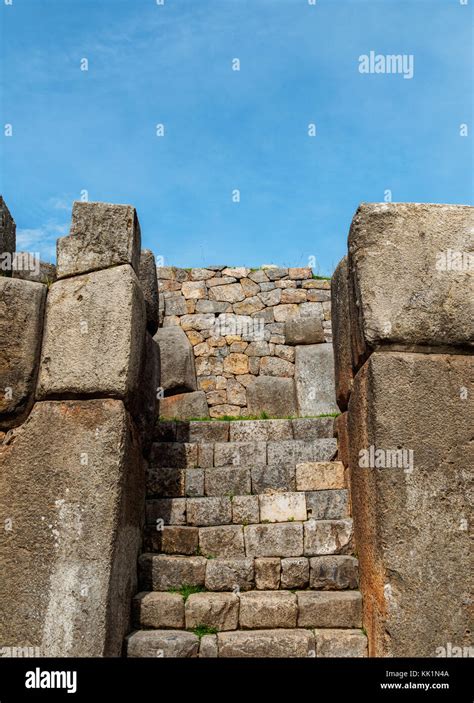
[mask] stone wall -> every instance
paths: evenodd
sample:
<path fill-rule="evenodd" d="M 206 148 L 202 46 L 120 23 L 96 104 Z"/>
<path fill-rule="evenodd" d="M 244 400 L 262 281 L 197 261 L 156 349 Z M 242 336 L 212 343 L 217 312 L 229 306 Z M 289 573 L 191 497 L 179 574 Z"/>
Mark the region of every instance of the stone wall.
<path fill-rule="evenodd" d="M 473 347 L 474 333 L 473 207 L 412 204 L 362 204 L 354 217 L 348 239 L 348 255 L 338 266 L 332 280 L 333 324 L 337 400 L 342 413 L 336 421 L 340 458 L 349 468 L 355 537 L 360 566 L 365 628 L 368 634 L 370 655 L 404 657 L 444 656 L 450 647 L 472 647 L 472 609 L 473 575 L 471 564 L 474 453 L 472 435 L 474 379 Z"/>
<path fill-rule="evenodd" d="M 8 277 L 0 277 L 0 464 L 0 512 L 3 523 L 0 553 L 3 574 L 0 587 L 0 643 L 4 649 L 30 647 L 40 656 L 120 656 L 124 634 L 130 630 L 130 600 L 136 589 L 136 561 L 141 545 L 144 510 L 144 466 L 157 413 L 157 390 L 159 386 L 159 348 L 152 338 L 158 323 L 158 298 L 155 262 L 150 252 L 140 252 L 140 227 L 133 207 L 98 203 L 74 203 L 70 236 L 58 240 L 57 280 L 49 288 L 42 283 Z"/>
<path fill-rule="evenodd" d="M 208 415 L 212 417 L 257 415 L 264 412 L 270 415 L 284 416 L 295 415 L 308 416 L 334 412 L 331 322 L 330 281 L 314 277 L 311 268 L 285 268 L 266 266 L 256 269 L 240 267 L 211 266 L 207 268 L 182 269 L 171 267 L 157 267 L 160 295 L 160 344 L 182 348 L 189 380 L 183 386 L 165 384 L 165 396 L 181 396 L 167 399 L 162 405 L 162 412 L 181 417 Z M 181 394 L 193 392 L 192 398 Z"/>

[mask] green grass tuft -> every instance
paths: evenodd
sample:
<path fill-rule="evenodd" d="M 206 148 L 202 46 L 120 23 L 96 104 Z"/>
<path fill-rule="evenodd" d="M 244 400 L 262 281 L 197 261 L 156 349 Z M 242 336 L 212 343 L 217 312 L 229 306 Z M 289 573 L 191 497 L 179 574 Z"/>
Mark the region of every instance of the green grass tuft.
<path fill-rule="evenodd" d="M 191 632 L 192 632 L 199 637 L 199 639 L 206 635 L 212 635 L 217 634 L 218 630 L 218 629 L 214 627 L 210 627 L 206 625 L 201 624 L 192 629 Z"/>
<path fill-rule="evenodd" d="M 183 598 L 184 602 L 186 602 L 187 598 L 191 595 L 195 593 L 204 592 L 206 589 L 202 586 L 191 585 L 187 584 L 183 584 L 178 588 L 172 588 L 168 589 L 168 592 L 173 593 L 179 593 Z"/>

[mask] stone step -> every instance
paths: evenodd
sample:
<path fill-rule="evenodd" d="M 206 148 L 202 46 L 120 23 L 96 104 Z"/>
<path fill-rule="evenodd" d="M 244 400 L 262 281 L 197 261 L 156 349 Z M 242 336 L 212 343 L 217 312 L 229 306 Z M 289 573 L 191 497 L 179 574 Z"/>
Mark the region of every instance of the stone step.
<path fill-rule="evenodd" d="M 261 466 L 267 464 L 295 464 L 303 462 L 310 462 L 329 461 L 335 456 L 337 449 L 337 441 L 333 438 L 320 438 L 311 440 L 295 439 L 276 441 L 178 442 L 161 442 L 153 444 L 150 457 L 150 467 L 155 468 L 205 468 L 230 466 Z"/>
<path fill-rule="evenodd" d="M 210 591 L 248 591 L 254 589 L 260 590 L 299 589 L 308 588 L 316 590 L 350 590 L 358 587 L 358 562 L 356 558 L 348 554 L 289 557 L 264 557 L 242 556 L 207 558 L 196 554 L 192 555 L 162 554 L 144 553 L 139 559 L 139 584 L 142 591 L 166 591 L 170 589 L 180 589 L 186 586 L 200 587 Z"/>
<path fill-rule="evenodd" d="M 309 440 L 323 438 L 332 438 L 334 430 L 334 418 L 330 417 L 312 418 L 261 420 L 217 421 L 161 421 L 157 423 L 154 432 L 154 441 L 159 442 L 204 442 L 251 441 L 270 441 L 300 439 Z"/>
<path fill-rule="evenodd" d="M 196 539 L 196 532 L 191 532 L 189 528 L 197 529 L 198 552 L 207 558 L 252 556 L 257 557 L 290 557 L 328 555 L 341 553 L 346 554 L 352 552 L 352 518 L 347 518 L 340 520 L 314 520 L 251 524 L 220 524 L 202 525 L 207 516 L 193 518 L 193 525 L 158 525 L 159 529 L 154 531 L 162 534 L 156 537 L 154 550 L 161 544 L 161 551 L 173 549 L 173 553 L 188 554 Z M 196 522 L 202 523 L 198 528 Z"/>
<path fill-rule="evenodd" d="M 233 496 L 252 494 L 260 494 L 302 491 L 312 491 L 337 490 L 345 488 L 344 468 L 342 462 L 330 461 L 292 463 L 214 467 L 205 469 L 201 468 L 149 467 L 146 473 L 146 487 L 148 497 L 163 498 Z"/>
<path fill-rule="evenodd" d="M 133 616 L 136 627 L 151 629 L 183 629 L 192 630 L 199 627 L 220 631 L 286 628 L 291 629 L 299 627 L 312 628 L 360 628 L 362 624 L 362 601 L 360 592 L 355 590 L 334 592 L 325 591 L 254 590 L 246 592 L 201 592 L 191 593 L 185 600 L 180 593 L 166 592 L 138 593 L 133 602 Z"/>
<path fill-rule="evenodd" d="M 286 492 L 267 494 L 205 497 L 148 499 L 146 503 L 146 524 L 159 531 L 165 526 L 208 526 L 232 524 L 266 524 L 276 522 L 303 522 L 309 519 L 323 520 L 328 519 L 344 519 L 348 517 L 348 498 L 346 489 L 331 489 L 322 491 L 302 492 Z"/>
<path fill-rule="evenodd" d="M 176 657 L 185 658 L 189 657 L 212 658 L 292 658 L 367 657 L 367 638 L 360 629 L 293 629 L 245 630 L 228 631 L 205 635 L 200 638 L 195 633 L 178 630 L 139 630 L 128 636 L 126 642 L 127 657 Z"/>
<path fill-rule="evenodd" d="M 185 585 L 200 586 L 209 591 L 234 591 L 290 589 L 343 590 L 356 589 L 359 583 L 357 559 L 350 555 L 325 555 L 314 557 L 238 557 L 207 559 L 202 573 L 202 562 L 193 562 L 189 565 L 182 561 L 185 554 L 179 555 L 172 551 L 174 544 L 169 540 L 163 544 L 169 550 L 167 554 L 161 554 L 157 562 L 152 561 L 153 554 L 142 555 L 140 566 L 140 581 L 143 589 L 165 590 L 169 588 L 179 588 Z M 188 556 L 194 557 L 198 556 L 197 551 L 191 552 L 193 546 L 191 542 Z M 180 528 L 189 532 L 198 531 L 193 528 Z"/>

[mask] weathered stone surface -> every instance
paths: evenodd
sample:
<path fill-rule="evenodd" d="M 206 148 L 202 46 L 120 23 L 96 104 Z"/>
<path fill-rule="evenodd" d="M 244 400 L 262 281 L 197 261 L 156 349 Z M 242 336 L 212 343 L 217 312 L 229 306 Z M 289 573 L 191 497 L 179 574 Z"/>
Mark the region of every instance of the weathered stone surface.
<path fill-rule="evenodd" d="M 472 356 L 385 352 L 374 352 L 357 374 L 349 404 L 349 428 L 351 451 L 351 492 L 365 613 L 364 618 L 371 656 L 434 656 L 439 643 L 439 632 L 443 632 L 443 642 L 469 644 L 465 626 L 470 620 L 470 594 L 473 590 L 472 571 L 461 566 L 470 564 L 471 555 L 467 525 L 471 512 L 470 499 L 473 489 L 472 466 L 474 462 L 472 439 L 473 394 L 462 392 L 474 383 Z M 406 455 L 399 468 L 363 468 L 359 466 L 360 452 L 371 447 L 387 450 L 404 447 Z M 408 450 L 414 451 L 410 463 Z"/>
<path fill-rule="evenodd" d="M 193 330 L 202 332 L 211 329 L 215 321 L 215 315 L 210 313 L 208 314 L 187 314 L 182 316 L 178 322 L 184 331 L 189 331 Z"/>
<path fill-rule="evenodd" d="M 232 518 L 231 509 L 231 502 L 229 497 L 204 497 L 200 498 L 187 498 L 187 521 L 189 525 L 197 525 L 201 526 L 212 525 L 222 525 L 230 523 Z"/>
<path fill-rule="evenodd" d="M 220 525 L 216 527 L 204 527 L 199 529 L 199 544 L 201 552 L 208 557 L 221 557 L 225 558 L 238 557 L 245 557 L 243 529 L 238 525 Z"/>
<path fill-rule="evenodd" d="M 158 282 L 156 272 L 155 258 L 151 250 L 145 249 L 141 251 L 139 270 L 139 280 L 145 301 L 147 325 L 148 330 L 153 336 L 158 329 L 159 307 L 159 303 Z"/>
<path fill-rule="evenodd" d="M 279 523 L 275 524 L 271 524 L 249 525 L 244 528 L 246 552 L 246 556 L 279 556 L 283 557 L 300 556 L 303 554 L 303 525 L 296 523 Z"/>
<path fill-rule="evenodd" d="M 298 627 L 333 628 L 362 628 L 362 601 L 360 593 L 356 591 L 329 592 L 303 591 L 297 593 L 298 605 Z"/>
<path fill-rule="evenodd" d="M 235 496 L 232 501 L 232 521 L 236 524 L 250 524 L 259 522 L 259 499 L 257 495 L 241 495 L 239 496 Z"/>
<path fill-rule="evenodd" d="M 209 295 L 211 300 L 222 301 L 235 304 L 245 299 L 245 293 L 240 283 L 230 283 L 226 285 L 217 285 L 211 288 Z"/>
<path fill-rule="evenodd" d="M 283 289 L 281 296 L 281 304 L 299 304 L 307 301 L 307 294 L 305 290 L 293 288 Z"/>
<path fill-rule="evenodd" d="M 206 571 L 205 586 L 207 590 L 214 591 L 247 591 L 254 587 L 254 562 L 253 558 L 216 558 L 208 561 Z"/>
<path fill-rule="evenodd" d="M 226 658 L 307 658 L 315 652 L 315 642 L 312 632 L 305 630 L 282 629 L 278 630 L 240 631 L 219 633 L 217 636 L 219 652 L 219 657 Z"/>
<path fill-rule="evenodd" d="M 312 556 L 345 553 L 351 549 L 352 527 L 352 519 L 336 520 L 317 520 L 311 519 L 304 524 L 304 552 L 305 556 Z"/>
<path fill-rule="evenodd" d="M 281 588 L 286 589 L 303 589 L 307 588 L 309 581 L 309 562 L 307 558 L 303 557 L 297 558 L 286 558 L 281 560 Z"/>
<path fill-rule="evenodd" d="M 204 586 L 207 559 L 201 556 L 172 556 L 164 555 L 142 554 L 138 561 L 139 580 L 142 590 L 167 591 L 172 588 L 178 589 L 185 585 Z"/>
<path fill-rule="evenodd" d="M 185 498 L 164 498 L 162 499 L 148 499 L 146 502 L 146 522 L 150 525 L 157 524 L 158 520 L 161 524 L 170 525 L 186 525 L 186 502 Z"/>
<path fill-rule="evenodd" d="M 276 322 L 285 322 L 290 319 L 297 317 L 299 314 L 298 305 L 294 304 L 287 304 L 283 305 L 281 304 L 273 308 L 274 314 L 274 318 Z"/>
<path fill-rule="evenodd" d="M 341 410 L 346 410 L 352 386 L 353 375 L 352 366 L 351 333 L 349 310 L 348 272 L 347 257 L 344 257 L 336 268 L 331 281 L 332 319 L 335 383 L 337 404 Z"/>
<path fill-rule="evenodd" d="M 309 267 L 296 267 L 292 268 L 289 268 L 288 271 L 289 278 L 292 280 L 305 279 L 310 279 L 312 276 L 312 269 Z"/>
<path fill-rule="evenodd" d="M 259 441 L 257 442 L 237 442 L 215 443 L 214 454 L 214 463 L 216 467 L 221 466 L 228 466 L 232 465 L 236 466 L 261 465 L 266 463 L 266 443 Z"/>
<path fill-rule="evenodd" d="M 146 468 L 146 486 L 148 495 L 160 495 L 164 497 L 177 498 L 185 496 L 185 470 L 173 467 L 156 467 L 152 466 Z"/>
<path fill-rule="evenodd" d="M 207 287 L 203 281 L 186 281 L 188 282 L 183 282 L 181 290 L 183 295 L 186 300 L 191 299 L 197 300 L 198 299 L 204 299 L 207 295 Z"/>
<path fill-rule="evenodd" d="M 338 658 L 346 657 L 359 658 L 363 658 L 368 656 L 367 647 L 367 637 L 361 630 L 349 629 L 317 629 L 314 631 L 316 642 L 316 656 L 320 658 L 327 658 L 331 657 Z"/>
<path fill-rule="evenodd" d="M 293 419 L 291 422 L 295 439 L 311 440 L 313 439 L 332 438 L 334 435 L 334 418 L 330 417 L 323 417 L 321 418 L 303 418 Z"/>
<path fill-rule="evenodd" d="M 297 491 L 314 491 L 332 489 L 343 489 L 347 486 L 345 484 L 344 467 L 342 462 L 333 461 L 331 462 L 304 462 L 296 465 L 296 485 Z"/>
<path fill-rule="evenodd" d="M 229 303 L 210 300 L 197 300 L 196 305 L 196 313 L 220 313 L 231 312 L 231 306 Z"/>
<path fill-rule="evenodd" d="M 206 471 L 205 482 L 205 492 L 206 496 L 223 496 L 228 495 L 235 496 L 240 494 L 245 496 L 251 492 L 251 483 L 250 470 L 243 467 L 235 467 L 216 468 L 210 469 Z"/>
<path fill-rule="evenodd" d="M 330 590 L 355 589 L 358 587 L 358 562 L 355 557 L 342 555 L 335 556 L 326 556 L 314 557 L 310 559 L 310 587 L 314 589 Z"/>
<path fill-rule="evenodd" d="M 188 312 L 186 299 L 179 293 L 171 295 L 167 295 L 164 300 L 165 310 L 165 314 L 168 320 L 172 316 L 185 316 Z M 179 320 L 176 326 L 179 330 Z"/>
<path fill-rule="evenodd" d="M 280 582 L 281 562 L 280 558 L 270 557 L 255 558 L 254 569 L 255 567 L 255 587 L 259 590 L 277 590 L 280 586 Z"/>
<path fill-rule="evenodd" d="M 136 590 L 136 560 L 140 547 L 144 500 L 144 480 L 138 446 L 130 419 L 121 400 L 101 400 L 36 403 L 27 420 L 10 440 L 0 448 L 0 509 L 5 521 L 12 520 L 12 530 L 6 530 L 0 545 L 0 560 L 3 571 L 0 587 L 0 641 L 6 644 L 38 646 L 44 656 L 119 656 L 124 635 L 130 628 L 129 618 L 131 597 Z"/>
<path fill-rule="evenodd" d="M 47 297 L 46 313 L 37 390 L 37 398 L 109 395 L 131 401 L 138 391 L 139 384 L 146 324 L 144 299 L 136 275 L 130 266 L 125 265 L 91 273 L 65 280 L 59 280 L 51 286 Z"/>
<path fill-rule="evenodd" d="M 249 372 L 249 362 L 248 358 L 246 354 L 238 353 L 230 353 L 224 360 L 223 368 L 225 372 L 237 375 L 241 374 L 245 374 Z"/>
<path fill-rule="evenodd" d="M 195 443 L 188 443 L 172 442 L 168 443 L 162 442 L 153 444 L 150 461 L 151 466 L 160 467 L 193 468 L 197 467 L 198 453 L 198 445 Z"/>
<path fill-rule="evenodd" d="M 286 345 L 280 344 L 275 344 L 275 355 L 293 364 L 295 360 L 295 352 L 294 348 Z"/>
<path fill-rule="evenodd" d="M 145 630 L 135 632 L 127 637 L 127 656 L 134 658 L 142 657 L 147 658 L 157 657 L 162 658 L 182 658 L 197 657 L 199 648 L 199 638 L 195 634 L 178 630 Z"/>
<path fill-rule="evenodd" d="M 200 639 L 199 658 L 218 658 L 218 646 L 217 635 L 205 635 Z"/>
<path fill-rule="evenodd" d="M 308 513 L 308 517 L 317 520 L 325 520 L 342 519 L 349 516 L 349 498 L 347 489 L 337 490 L 320 490 L 313 492 L 306 492 L 306 502 Z"/>
<path fill-rule="evenodd" d="M 279 267 L 275 265 L 265 265 L 261 267 L 264 271 L 268 279 L 272 281 L 278 280 L 288 275 L 288 268 Z"/>
<path fill-rule="evenodd" d="M 247 389 L 247 400 L 249 413 L 257 415 L 264 411 L 273 416 L 281 417 L 290 416 L 296 414 L 296 399 L 294 382 L 292 378 L 281 378 L 265 376 L 261 376 L 256 378 L 254 383 L 250 384 Z"/>
<path fill-rule="evenodd" d="M 177 418 L 182 420 L 200 417 L 209 417 L 209 411 L 206 399 L 206 394 L 202 391 L 196 391 L 192 392 L 187 392 L 165 397 L 160 402 L 160 416 L 166 418 Z"/>
<path fill-rule="evenodd" d="M 358 209 L 352 221 L 348 242 L 349 252 L 349 277 L 353 357 L 358 369 L 370 350 L 381 344 L 468 346 L 474 343 L 474 281 L 471 270 L 453 270 L 446 258 L 448 251 L 472 254 L 472 229 L 474 221 L 474 210 L 470 206 L 406 203 L 364 203 Z"/>
<path fill-rule="evenodd" d="M 287 377 L 293 377 L 295 372 L 295 365 L 281 358 L 271 356 L 262 358 L 260 362 L 260 373 L 264 376 Z"/>
<path fill-rule="evenodd" d="M 240 384 L 237 380 L 230 378 L 227 383 L 227 398 L 229 403 L 241 406 L 245 406 L 247 404 L 246 391 L 244 386 Z"/>
<path fill-rule="evenodd" d="M 251 420 L 233 421 L 230 426 L 230 435 L 229 437 L 231 441 L 257 441 L 280 440 L 293 439 L 292 421 L 283 419 L 278 419 L 274 420 Z"/>
<path fill-rule="evenodd" d="M 179 593 L 149 592 L 141 592 L 134 597 L 133 602 L 133 610 L 134 620 L 137 627 L 160 629 L 179 629 L 185 627 L 184 602 L 183 598 Z"/>
<path fill-rule="evenodd" d="M 195 422 L 181 422 L 177 424 L 177 441 L 184 442 L 204 442 L 208 443 L 217 442 L 226 442 L 229 438 L 229 422 L 222 421 L 218 422 L 208 421 L 199 421 Z"/>
<path fill-rule="evenodd" d="M 269 464 L 287 463 L 290 462 L 297 464 L 304 462 L 321 461 L 320 457 L 330 458 L 335 451 L 336 443 L 334 439 L 323 439 L 325 438 L 307 441 L 302 440 L 284 441 L 269 441 L 267 444 L 267 456 Z"/>
<path fill-rule="evenodd" d="M 194 358 L 192 347 L 186 335 L 181 328 L 177 327 L 160 328 L 154 337 L 160 348 L 161 368 L 161 387 L 166 391 L 172 391 L 175 393 L 180 393 L 186 391 L 195 391 L 197 388 Z"/>
<path fill-rule="evenodd" d="M 16 225 L 6 204 L 2 196 L 0 194 L 0 256 L 9 255 L 9 258 L 16 250 Z M 9 270 L 5 270 L 6 275 L 10 276 Z"/>
<path fill-rule="evenodd" d="M 287 464 L 271 465 L 255 466 L 251 469 L 252 493 L 261 494 L 280 492 L 291 492 L 296 490 L 295 471 L 295 467 Z"/>
<path fill-rule="evenodd" d="M 297 621 L 297 603 L 296 596 L 291 593 L 283 591 L 252 591 L 240 594 L 240 627 L 243 629 L 257 629 L 290 628 L 296 627 Z"/>
<path fill-rule="evenodd" d="M 185 495 L 188 497 L 200 497 L 204 496 L 204 482 L 205 474 L 204 470 L 199 468 L 193 469 L 187 469 L 185 476 Z"/>
<path fill-rule="evenodd" d="M 237 629 L 239 622 L 239 597 L 233 593 L 199 593 L 191 594 L 186 601 L 185 608 L 186 627 L 190 630 L 201 625 L 215 628 L 220 631 L 231 630 Z"/>
<path fill-rule="evenodd" d="M 46 293 L 46 286 L 36 283 L 0 277 L 0 382 L 1 386 L 0 401 L 0 429 L 6 430 L 23 421 L 31 408 L 34 398 L 40 351 Z"/>
<path fill-rule="evenodd" d="M 275 522 L 304 521 L 307 519 L 305 493 L 286 492 L 288 493 L 276 493 L 269 495 L 262 495 L 259 497 L 260 511 L 260 518 L 262 522 Z"/>
<path fill-rule="evenodd" d="M 295 383 L 299 415 L 316 415 L 334 413 L 338 411 L 335 399 L 334 376 L 334 365 L 332 345 L 328 343 L 296 347 L 295 368 Z"/>
<path fill-rule="evenodd" d="M 235 303 L 233 307 L 235 313 L 241 315 L 250 315 L 258 312 L 264 309 L 264 303 L 256 296 L 252 296 L 239 303 Z"/>
<path fill-rule="evenodd" d="M 212 443 L 201 442 L 198 446 L 198 466 L 202 468 L 208 468 L 213 466 L 214 460 L 214 444 Z"/>
<path fill-rule="evenodd" d="M 57 275 L 58 279 L 125 264 L 130 264 L 139 275 L 141 238 L 140 227 L 135 209 L 128 205 L 120 205 L 97 202 L 81 202 L 77 201 L 73 204 L 70 234 L 57 240 Z"/>
<path fill-rule="evenodd" d="M 188 555 L 195 555 L 197 551 L 199 542 L 199 534 L 197 528 L 192 527 L 174 526 L 164 526 L 161 531 L 161 551 L 165 554 Z"/>

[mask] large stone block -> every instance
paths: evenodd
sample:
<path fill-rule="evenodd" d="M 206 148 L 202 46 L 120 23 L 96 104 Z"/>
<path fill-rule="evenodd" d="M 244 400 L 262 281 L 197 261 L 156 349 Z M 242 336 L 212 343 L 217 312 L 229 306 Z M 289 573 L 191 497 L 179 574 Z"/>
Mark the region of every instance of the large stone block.
<path fill-rule="evenodd" d="M 472 419 L 474 415 L 474 365 L 472 356 L 389 352 L 374 352 L 355 377 L 349 407 L 349 427 L 351 454 L 351 490 L 355 532 L 364 601 L 364 626 L 368 632 L 370 656 L 435 656 L 437 648 L 449 642 L 457 646 L 470 645 L 471 597 L 474 588 L 468 525 L 472 515 L 473 471 Z M 365 461 L 371 447 L 379 452 L 378 463 Z M 389 450 L 400 450 L 393 461 Z M 373 467 L 363 468 L 369 462 Z"/>
<path fill-rule="evenodd" d="M 468 206 L 408 203 L 364 203 L 359 207 L 352 221 L 348 242 L 349 252 L 349 289 L 353 360 L 358 368 L 371 350 L 385 344 L 465 347 L 474 343 L 474 278 L 472 274 L 472 231 L 474 223 L 474 209 Z M 461 256 L 459 266 L 453 258 L 453 253 Z"/>
<path fill-rule="evenodd" d="M 255 587 L 259 590 L 276 590 L 280 588 L 281 561 L 279 557 L 261 557 L 255 559 L 254 569 L 255 567 Z"/>
<path fill-rule="evenodd" d="M 204 586 L 207 559 L 201 556 L 170 556 L 164 555 L 142 554 L 138 561 L 138 566 L 140 586 L 143 590 L 164 591 L 171 589 L 180 589 L 183 585 Z"/>
<path fill-rule="evenodd" d="M 314 656 L 315 648 L 315 642 L 313 634 L 307 630 L 285 629 L 273 630 L 225 632 L 217 634 L 219 657 L 225 658 L 305 658 Z"/>
<path fill-rule="evenodd" d="M 255 629 L 292 628 L 296 627 L 297 619 L 297 603 L 296 596 L 290 592 L 282 591 L 254 591 L 241 594 L 240 599 L 240 627 L 243 629 Z"/>
<path fill-rule="evenodd" d="M 141 630 L 135 632 L 128 636 L 126 641 L 127 649 L 127 657 L 136 658 L 189 658 L 198 656 L 199 646 L 199 640 L 198 636 L 192 633 L 178 630 Z"/>
<path fill-rule="evenodd" d="M 266 376 L 259 376 L 247 388 L 247 401 L 249 414 L 257 415 L 262 412 L 266 412 L 270 415 L 278 417 L 285 417 L 295 415 L 297 411 L 296 406 L 295 385 L 292 378 L 282 378 Z"/>
<path fill-rule="evenodd" d="M 138 392 L 146 327 L 144 299 L 137 278 L 131 267 L 126 265 L 87 274 L 70 279 L 58 281 L 51 286 L 47 297 L 45 322 L 37 391 L 37 398 L 109 395 L 131 401 Z"/>
<path fill-rule="evenodd" d="M 301 556 L 303 553 L 303 525 L 298 523 L 293 523 L 288 523 L 265 524 L 255 525 L 249 525 L 244 528 L 246 552 L 247 556 L 268 557 L 286 557 Z"/>
<path fill-rule="evenodd" d="M 309 316 L 305 317 L 300 317 L 286 320 L 284 330 L 285 340 L 285 344 L 290 345 L 303 345 L 324 343 L 324 332 L 321 319 L 316 316 Z"/>
<path fill-rule="evenodd" d="M 260 520 L 263 522 L 277 522 L 300 521 L 305 521 L 307 517 L 305 495 L 304 493 L 289 492 L 285 493 L 276 493 L 268 495 L 262 495 L 259 497 L 260 509 Z"/>
<path fill-rule="evenodd" d="M 141 592 L 134 597 L 133 602 L 133 610 L 134 620 L 137 627 L 160 629 L 177 629 L 184 628 L 185 622 L 184 600 L 181 594 L 175 593 L 153 592 Z"/>
<path fill-rule="evenodd" d="M 155 258 L 151 250 L 145 249 L 141 251 L 139 269 L 139 280 L 144 297 L 146 310 L 147 328 L 151 335 L 155 334 L 158 328 L 159 312 L 159 297 Z"/>
<path fill-rule="evenodd" d="M 356 589 L 359 583 L 358 578 L 358 563 L 356 557 L 341 555 L 327 556 L 314 557 L 310 559 L 310 587 L 314 589 L 331 590 L 352 589 Z"/>
<path fill-rule="evenodd" d="M 329 629 L 315 629 L 316 649 L 316 656 L 320 658 L 339 658 L 343 657 L 362 658 L 367 657 L 367 637 L 361 630 L 353 629 Z"/>
<path fill-rule="evenodd" d="M 254 562 L 253 558 L 217 558 L 208 560 L 206 569 L 205 586 L 207 590 L 214 591 L 246 591 L 254 588 Z"/>
<path fill-rule="evenodd" d="M 160 348 L 161 368 L 161 385 L 165 392 L 182 393 L 186 391 L 195 391 L 197 387 L 196 375 L 193 350 L 191 344 L 184 331 L 179 327 L 174 326 L 159 329 L 154 337 Z"/>
<path fill-rule="evenodd" d="M 120 656 L 124 634 L 130 629 L 129 614 L 132 595 L 136 592 L 136 560 L 140 548 L 144 498 L 144 480 L 138 444 L 128 415 L 121 400 L 101 400 L 36 403 L 27 421 L 1 449 L 0 508 L 6 527 L 0 546 L 0 558 L 3 574 L 0 585 L 0 641 L 5 645 L 40 647 L 42 656 Z"/>
<path fill-rule="evenodd" d="M 230 630 L 234 630 L 238 628 L 239 620 L 239 599 L 237 595 L 233 593 L 219 593 L 199 593 L 191 594 L 186 601 L 185 608 L 186 628 L 191 629 L 201 626 L 213 627 L 220 631 Z"/>
<path fill-rule="evenodd" d="M 362 624 L 362 601 L 361 594 L 357 591 L 328 592 L 308 591 L 297 592 L 298 606 L 298 627 L 325 628 L 360 628 Z"/>
<path fill-rule="evenodd" d="M 351 519 L 337 520 L 318 520 L 310 519 L 304 525 L 304 552 L 305 556 L 329 555 L 331 554 L 346 553 L 351 551 L 353 530 Z"/>
<path fill-rule="evenodd" d="M 352 386 L 353 375 L 352 366 L 351 333 L 349 310 L 348 274 L 347 257 L 344 257 L 336 268 L 331 281 L 332 321 L 336 398 L 338 406 L 342 411 L 346 410 Z"/>
<path fill-rule="evenodd" d="M 200 528 L 199 533 L 199 545 L 201 553 L 208 557 L 220 557 L 224 558 L 241 557 L 245 557 L 244 538 L 242 526 L 238 525 L 220 525 Z"/>
<path fill-rule="evenodd" d="M 344 466 L 341 462 L 335 461 L 330 462 L 304 462 L 296 465 L 296 487 L 297 491 L 314 491 L 334 489 L 345 489 L 345 483 Z"/>
<path fill-rule="evenodd" d="M 187 392 L 165 397 L 160 400 L 160 416 L 164 418 L 174 418 L 182 420 L 187 420 L 195 418 L 209 417 L 209 409 L 206 399 L 206 395 L 204 391 L 195 391 L 193 392 Z"/>
<path fill-rule="evenodd" d="M 128 205 L 120 205 L 97 202 L 77 202 L 73 204 L 70 234 L 57 240 L 57 277 L 64 278 L 128 263 L 139 275 L 141 237 L 140 228 L 135 208 Z"/>
<path fill-rule="evenodd" d="M 32 405 L 34 399 L 43 325 L 43 318 L 47 286 L 37 283 L 0 277 L 0 430 L 5 430 L 19 424 L 24 420 Z"/>
<path fill-rule="evenodd" d="M 300 415 L 313 415 L 328 414 L 338 412 L 335 397 L 334 362 L 332 344 L 321 344 L 302 346 L 296 346 L 295 369 L 295 381 L 298 410 Z"/>

